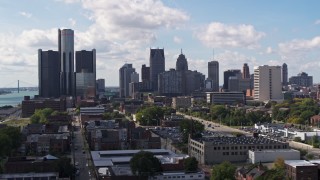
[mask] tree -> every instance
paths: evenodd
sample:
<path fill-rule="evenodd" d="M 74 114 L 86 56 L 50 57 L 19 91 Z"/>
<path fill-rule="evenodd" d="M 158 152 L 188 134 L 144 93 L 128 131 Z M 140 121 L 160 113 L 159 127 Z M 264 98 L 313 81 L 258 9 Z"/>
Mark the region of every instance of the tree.
<path fill-rule="evenodd" d="M 59 172 L 59 176 L 62 177 L 69 177 L 73 176 L 74 171 L 74 167 L 73 166 L 71 163 L 71 159 L 66 157 L 61 157 L 60 159 L 55 162 L 55 170 Z"/>
<path fill-rule="evenodd" d="M 180 132 L 182 133 L 183 137 L 183 142 L 186 143 L 188 142 L 188 137 L 189 133 L 191 133 L 195 136 L 201 136 L 201 134 L 204 130 L 204 125 L 201 123 L 197 121 L 195 121 L 184 119 L 186 120 L 182 120 L 179 125 L 180 127 Z M 193 130 L 192 127 L 192 125 L 193 126 Z M 193 125 L 192 124 L 193 122 Z"/>
<path fill-rule="evenodd" d="M 4 157 L 10 155 L 11 148 L 12 144 L 12 142 L 9 136 L 5 134 L 1 133 L 0 136 L 0 157 Z"/>
<path fill-rule="evenodd" d="M 198 169 L 198 162 L 196 158 L 194 157 L 189 157 L 185 159 L 184 162 L 184 170 L 187 172 L 196 172 Z"/>
<path fill-rule="evenodd" d="M 20 129 L 17 127 L 13 127 L 9 126 L 9 127 L 4 128 L 0 130 L 1 135 L 2 134 L 6 134 L 9 138 L 11 142 L 11 149 L 15 149 L 19 147 L 20 147 L 21 143 L 21 136 Z"/>
<path fill-rule="evenodd" d="M 217 166 L 213 166 L 211 180 L 235 180 L 235 176 L 236 166 L 227 161 L 226 161 Z"/>
<path fill-rule="evenodd" d="M 162 117 L 163 119 L 164 113 L 164 108 L 153 106 L 152 107 L 148 107 L 139 109 L 139 110 L 136 114 L 136 118 L 138 122 L 142 125 L 158 125 L 159 122 Z"/>
<path fill-rule="evenodd" d="M 274 166 L 273 164 L 274 168 L 275 169 L 285 169 L 285 165 L 284 160 L 283 158 L 277 158 L 274 162 Z"/>
<path fill-rule="evenodd" d="M 227 113 L 228 115 L 228 110 L 226 109 L 224 105 L 213 105 L 212 107 L 211 105 L 210 112 L 213 119 L 217 119 L 219 117 L 223 118 L 226 117 Z"/>
<path fill-rule="evenodd" d="M 30 118 L 32 124 L 45 123 L 47 123 L 47 117 L 54 113 L 54 111 L 50 108 L 46 108 L 44 109 L 37 109 L 35 112 Z"/>
<path fill-rule="evenodd" d="M 21 136 L 20 129 L 16 127 L 9 127 L 11 126 L 0 129 L 0 157 L 3 156 L 10 156 L 12 152 L 18 148 L 21 144 Z"/>
<path fill-rule="evenodd" d="M 130 166 L 131 170 L 134 175 L 145 176 L 151 176 L 158 172 L 160 172 L 162 171 L 161 166 L 161 164 L 158 158 L 154 157 L 154 156 L 151 152 L 145 151 L 140 151 L 133 156 L 130 161 Z"/>

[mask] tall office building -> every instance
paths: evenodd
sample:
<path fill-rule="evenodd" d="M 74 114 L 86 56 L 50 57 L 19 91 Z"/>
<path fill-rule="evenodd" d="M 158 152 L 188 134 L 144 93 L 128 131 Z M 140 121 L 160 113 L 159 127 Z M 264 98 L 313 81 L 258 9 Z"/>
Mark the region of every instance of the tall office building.
<path fill-rule="evenodd" d="M 132 81 L 131 77 L 132 78 L 131 74 L 135 72 L 135 70 L 132 66 L 132 64 L 124 64 L 119 70 L 119 79 L 120 93 L 120 97 L 124 98 L 129 96 L 129 85 Z"/>
<path fill-rule="evenodd" d="M 76 70 L 75 75 L 76 73 L 75 80 L 76 85 L 75 92 L 76 96 L 87 99 L 88 98 L 94 98 L 96 94 L 96 51 L 94 48 L 92 51 L 88 51 L 84 50 L 80 51 L 76 51 Z"/>
<path fill-rule="evenodd" d="M 304 87 L 309 87 L 313 86 L 313 76 L 308 76 L 308 74 L 304 72 L 299 73 L 297 76 L 291 76 L 289 79 L 289 84 L 293 84 Z"/>
<path fill-rule="evenodd" d="M 215 91 L 219 91 L 219 62 L 217 61 L 210 61 L 212 62 L 208 62 L 208 80 L 211 80 L 212 90 Z"/>
<path fill-rule="evenodd" d="M 142 82 L 150 81 L 150 67 L 148 67 L 144 64 L 143 63 L 141 70 L 141 76 Z"/>
<path fill-rule="evenodd" d="M 245 79 L 250 79 L 250 76 L 249 67 L 247 63 L 244 63 L 243 67 L 242 78 Z"/>
<path fill-rule="evenodd" d="M 133 86 L 130 84 L 139 83 L 139 74 L 136 72 L 132 72 L 130 76 L 129 89 L 129 91 L 128 96 L 133 97 L 134 97 L 135 90 Z"/>
<path fill-rule="evenodd" d="M 176 70 L 179 71 L 187 71 L 188 69 L 188 65 L 187 60 L 184 54 L 183 55 L 181 50 L 181 53 L 177 59 L 176 64 Z"/>
<path fill-rule="evenodd" d="M 60 94 L 63 95 L 73 96 L 75 93 L 74 69 L 74 31 L 70 29 L 66 29 L 60 30 L 59 28 L 58 33 L 58 48 L 60 55 L 61 66 L 60 77 Z"/>
<path fill-rule="evenodd" d="M 163 72 L 165 71 L 165 62 L 164 49 L 150 49 L 150 60 L 149 58 L 150 64 L 150 79 L 152 83 L 153 89 L 154 91 L 158 91 L 158 75 Z"/>
<path fill-rule="evenodd" d="M 50 50 L 48 51 L 42 51 L 40 48 L 38 51 L 38 68 L 39 88 L 39 96 L 47 98 L 51 97 L 58 98 L 60 95 L 60 63 L 59 52 Z"/>
<path fill-rule="evenodd" d="M 279 66 L 269 66 L 265 65 L 263 66 L 259 66 L 254 69 L 254 99 L 257 100 L 261 101 L 278 100 L 282 100 L 283 98 L 282 90 L 281 77 L 281 67 Z"/>
<path fill-rule="evenodd" d="M 96 82 L 96 88 L 98 92 L 105 92 L 105 79 L 97 79 Z"/>
<path fill-rule="evenodd" d="M 91 50 L 93 51 L 80 50 L 82 51 L 76 51 L 76 73 L 85 72 L 92 73 L 96 73 L 96 50 L 94 49 Z"/>
<path fill-rule="evenodd" d="M 282 85 L 284 86 L 288 84 L 288 68 L 286 63 L 283 63 L 282 68 Z"/>
<path fill-rule="evenodd" d="M 237 69 L 234 69 L 230 70 L 224 71 L 224 80 L 223 89 L 228 91 L 229 89 L 229 81 L 230 77 L 237 77 L 237 79 L 240 79 L 241 77 L 241 70 Z"/>
<path fill-rule="evenodd" d="M 176 64 L 176 70 L 172 69 L 169 70 L 159 74 L 159 93 L 162 95 L 170 96 L 189 95 L 196 90 L 200 90 L 204 87 L 204 83 L 205 77 L 204 75 L 196 71 L 194 71 L 188 70 L 188 63 L 186 57 L 181 53 L 177 59 Z"/>

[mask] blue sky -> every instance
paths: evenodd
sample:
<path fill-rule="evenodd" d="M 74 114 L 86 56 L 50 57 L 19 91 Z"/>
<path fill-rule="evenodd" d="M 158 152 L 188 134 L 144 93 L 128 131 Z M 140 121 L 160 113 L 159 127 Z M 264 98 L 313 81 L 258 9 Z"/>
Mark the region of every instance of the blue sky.
<path fill-rule="evenodd" d="M 222 84 L 223 72 L 228 69 L 241 69 L 244 62 L 249 64 L 251 74 L 255 65 L 281 65 L 287 62 L 289 71 L 289 77 L 304 71 L 310 75 L 314 76 L 314 83 L 320 82 L 320 77 L 317 72 L 320 67 L 320 2 L 315 0 L 301 1 L 284 0 L 280 1 L 272 0 L 266 1 L 244 0 L 240 1 L 236 0 L 221 1 L 207 0 L 85 0 L 34 0 L 22 1 L 14 0 L 6 1 L 2 0 L 0 4 L 0 73 L 0 87 L 6 87 L 15 86 L 18 79 L 29 85 L 38 85 L 37 60 L 37 49 L 49 50 L 47 49 L 57 50 L 57 28 L 70 28 L 75 30 L 75 50 L 85 50 L 97 49 L 97 78 L 105 78 L 107 86 L 118 86 L 118 70 L 125 63 L 132 63 L 139 74 L 142 63 L 149 65 L 149 48 L 165 48 L 166 62 L 166 69 L 173 68 L 181 48 L 188 60 L 189 69 L 200 71 L 207 76 L 207 62 L 213 59 L 213 48 L 214 50 L 214 59 L 220 62 L 220 84 Z"/>

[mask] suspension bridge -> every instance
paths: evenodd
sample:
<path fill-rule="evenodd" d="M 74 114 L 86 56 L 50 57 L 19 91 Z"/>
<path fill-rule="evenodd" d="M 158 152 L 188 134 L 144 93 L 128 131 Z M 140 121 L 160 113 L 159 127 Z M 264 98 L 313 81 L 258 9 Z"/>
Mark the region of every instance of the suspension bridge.
<path fill-rule="evenodd" d="M 21 80 L 16 80 L 18 81 L 11 82 L 4 84 L 6 83 L 0 83 L 0 89 L 4 90 L 17 91 L 17 92 L 29 90 L 38 90 L 38 85 L 34 84 L 36 83 L 31 83 Z"/>

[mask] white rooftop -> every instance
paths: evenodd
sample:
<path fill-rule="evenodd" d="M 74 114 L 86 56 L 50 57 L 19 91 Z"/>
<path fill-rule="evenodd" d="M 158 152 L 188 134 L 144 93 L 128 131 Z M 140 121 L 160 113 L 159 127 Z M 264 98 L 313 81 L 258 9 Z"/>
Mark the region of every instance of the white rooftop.
<path fill-rule="evenodd" d="M 318 166 L 316 165 L 311 163 L 311 162 L 304 160 L 285 160 L 285 164 L 289 165 L 293 167 L 302 166 Z"/>
<path fill-rule="evenodd" d="M 93 162 L 96 167 L 108 167 L 113 166 L 119 164 L 129 164 L 130 161 L 133 155 L 141 151 L 142 150 L 111 150 L 107 151 L 91 151 Z M 148 151 L 153 153 L 161 162 L 163 164 L 177 163 L 178 160 L 181 159 L 189 157 L 188 155 L 182 154 L 176 154 L 169 150 L 163 149 L 143 149 L 143 151 Z"/>

